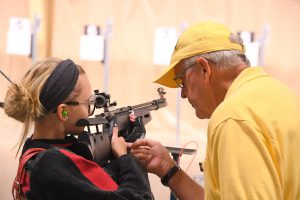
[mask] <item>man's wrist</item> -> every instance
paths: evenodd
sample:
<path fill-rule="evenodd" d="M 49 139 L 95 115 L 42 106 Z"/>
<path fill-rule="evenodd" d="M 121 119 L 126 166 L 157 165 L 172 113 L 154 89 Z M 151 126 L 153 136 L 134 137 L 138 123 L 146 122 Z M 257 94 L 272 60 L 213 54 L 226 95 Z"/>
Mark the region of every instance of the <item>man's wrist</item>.
<path fill-rule="evenodd" d="M 176 173 L 182 169 L 176 164 L 174 166 L 170 168 L 166 174 L 161 178 L 161 183 L 165 186 L 167 186 L 170 180 L 173 176 L 175 176 Z"/>
<path fill-rule="evenodd" d="M 169 170 L 175 165 L 176 165 L 176 162 L 173 160 L 165 160 L 161 162 L 160 167 L 158 173 L 156 173 L 158 177 L 159 176 L 161 178 L 165 175 L 166 175 Z"/>

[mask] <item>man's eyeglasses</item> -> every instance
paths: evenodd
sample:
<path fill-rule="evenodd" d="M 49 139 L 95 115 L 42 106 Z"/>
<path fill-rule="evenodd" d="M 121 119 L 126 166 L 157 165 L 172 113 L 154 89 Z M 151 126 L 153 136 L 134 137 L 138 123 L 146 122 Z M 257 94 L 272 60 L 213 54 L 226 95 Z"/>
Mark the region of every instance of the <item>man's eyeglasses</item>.
<path fill-rule="evenodd" d="M 184 69 L 173 78 L 173 79 L 176 83 L 178 87 L 183 88 L 184 88 L 183 80 L 182 79 L 186 71 L 195 65 L 197 62 L 194 62 L 186 68 Z"/>
<path fill-rule="evenodd" d="M 82 104 L 88 105 L 88 112 L 89 116 L 93 115 L 93 114 L 95 110 L 95 101 L 83 102 L 70 101 L 65 103 L 67 105 L 72 105 L 74 106 Z"/>

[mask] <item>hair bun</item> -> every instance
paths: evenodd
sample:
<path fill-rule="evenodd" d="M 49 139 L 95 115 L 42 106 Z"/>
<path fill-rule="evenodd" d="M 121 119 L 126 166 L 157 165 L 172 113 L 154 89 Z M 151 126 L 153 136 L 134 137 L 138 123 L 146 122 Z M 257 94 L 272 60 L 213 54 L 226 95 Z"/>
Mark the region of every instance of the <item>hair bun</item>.
<path fill-rule="evenodd" d="M 6 94 L 5 101 L 4 110 L 7 115 L 19 121 L 24 123 L 26 120 L 35 118 L 34 103 L 34 101 L 31 94 L 27 89 L 27 88 L 22 85 L 16 84 L 12 84 L 9 88 Z"/>

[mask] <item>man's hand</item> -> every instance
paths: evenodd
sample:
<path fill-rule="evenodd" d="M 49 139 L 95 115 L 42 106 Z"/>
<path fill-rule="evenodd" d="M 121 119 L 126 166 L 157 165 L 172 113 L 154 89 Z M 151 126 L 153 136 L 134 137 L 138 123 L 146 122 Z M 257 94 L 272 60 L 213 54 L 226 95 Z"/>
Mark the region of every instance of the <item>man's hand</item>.
<path fill-rule="evenodd" d="M 168 150 L 160 143 L 149 139 L 137 139 L 131 146 L 131 153 L 136 157 L 143 163 L 146 168 L 148 172 L 153 173 L 159 176 L 159 177 L 163 177 L 175 164 L 175 162 L 171 157 Z"/>
<path fill-rule="evenodd" d="M 175 165 L 175 161 L 171 157 L 167 149 L 158 142 L 152 140 L 146 139 L 141 139 L 134 142 L 131 146 L 131 153 L 136 157 L 141 160 L 144 164 L 148 172 L 153 173 L 157 175 L 161 178 L 166 175 L 169 170 Z M 204 193 L 203 188 L 190 178 L 186 173 L 181 170 L 179 170 L 169 181 L 168 185 L 172 191 L 177 197 L 178 199 L 185 200 L 193 200 L 195 199 L 200 200 L 204 199 Z"/>

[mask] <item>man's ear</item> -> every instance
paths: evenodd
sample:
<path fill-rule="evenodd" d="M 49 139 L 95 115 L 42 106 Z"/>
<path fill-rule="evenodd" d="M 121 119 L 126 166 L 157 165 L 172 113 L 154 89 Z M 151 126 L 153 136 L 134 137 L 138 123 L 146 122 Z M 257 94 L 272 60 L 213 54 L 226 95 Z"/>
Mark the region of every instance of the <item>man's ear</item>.
<path fill-rule="evenodd" d="M 200 64 L 201 68 L 201 73 L 204 77 L 205 82 L 206 81 L 209 81 L 210 79 L 211 73 L 212 69 L 211 71 L 211 66 L 209 65 L 208 60 L 204 59 L 206 58 L 199 57 L 201 58 L 197 58 L 197 62 Z"/>
<path fill-rule="evenodd" d="M 57 108 L 57 117 L 62 121 L 67 121 L 69 116 L 68 117 L 68 113 L 67 106 L 64 104 L 60 104 Z"/>

